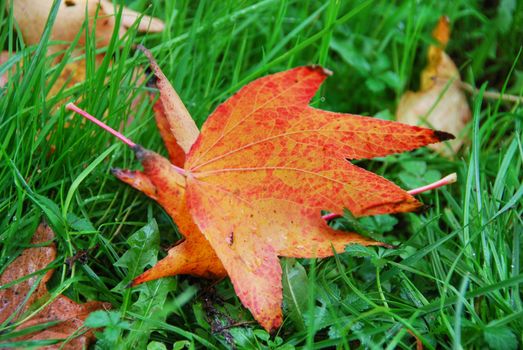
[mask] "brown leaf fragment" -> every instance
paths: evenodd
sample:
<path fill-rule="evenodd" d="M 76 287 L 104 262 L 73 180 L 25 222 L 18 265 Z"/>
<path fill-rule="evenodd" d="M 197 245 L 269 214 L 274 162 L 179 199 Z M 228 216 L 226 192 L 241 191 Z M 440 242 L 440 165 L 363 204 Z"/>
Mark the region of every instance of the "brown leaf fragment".
<path fill-rule="evenodd" d="M 31 241 L 31 245 L 42 245 L 45 243 L 50 243 L 46 246 L 41 246 L 25 249 L 20 256 L 11 263 L 4 271 L 0 277 L 0 285 L 4 285 L 22 278 L 27 275 L 35 273 L 42 270 L 54 260 L 56 256 L 56 250 L 53 242 L 54 234 L 50 227 L 46 224 L 42 223 L 38 227 Z M 14 313 L 25 298 L 39 277 L 36 273 L 35 275 L 6 289 L 0 289 L 0 323 L 4 322 L 10 315 Z M 50 270 L 45 273 L 41 281 L 40 285 L 17 314 L 19 315 L 26 311 L 33 302 L 47 293 L 45 285 L 54 271 Z"/>
<path fill-rule="evenodd" d="M 0 322 L 3 322 L 16 313 L 9 322 L 23 322 L 15 329 L 18 331 L 33 326 L 54 321 L 60 321 L 55 325 L 36 333 L 32 333 L 13 339 L 9 339 L 9 341 L 56 339 L 66 339 L 75 333 L 81 328 L 86 317 L 94 310 L 110 308 L 110 304 L 96 301 L 79 304 L 61 294 L 34 315 L 25 321 L 21 316 L 30 316 L 25 312 L 30 310 L 32 305 L 38 301 L 44 301 L 50 297 L 46 285 L 55 270 L 49 269 L 39 282 L 39 284 L 23 305 L 24 301 L 40 276 L 37 272 L 44 269 L 56 258 L 56 248 L 54 242 L 54 233 L 47 224 L 43 223 L 38 226 L 31 243 L 36 246 L 24 250 L 22 254 L 9 265 L 0 277 L 0 286 L 12 283 L 30 274 L 36 274 L 31 277 L 4 289 L 0 289 Z M 71 339 L 65 344 L 60 342 L 39 349 L 85 349 L 94 338 L 93 332 L 89 330 L 84 333 Z"/>
<path fill-rule="evenodd" d="M 51 44 L 47 49 L 48 55 L 60 53 L 68 48 L 79 32 L 85 29 L 84 23 L 87 19 L 90 34 L 95 29 L 96 47 L 103 47 L 108 45 L 116 29 L 120 39 L 128 29 L 136 23 L 139 32 L 158 32 L 164 30 L 164 25 L 162 21 L 156 18 L 146 16 L 125 7 L 121 9 L 119 5 L 115 6 L 109 0 L 68 0 L 60 3 L 57 15 L 49 38 Z M 53 0 L 15 0 L 12 7 L 13 15 L 18 24 L 22 36 L 27 45 L 33 45 L 40 42 L 48 16 L 52 8 Z M 86 35 L 81 34 L 77 46 L 70 56 L 71 62 L 67 63 L 48 93 L 48 97 L 55 96 L 60 90 L 71 87 L 86 80 L 87 76 L 86 62 L 84 58 L 78 59 L 84 52 L 85 41 Z M 98 54 L 95 59 L 96 66 L 100 65 L 104 58 L 104 54 Z M 53 64 L 57 64 L 65 58 L 62 54 L 56 54 Z M 121 10 L 122 12 L 121 23 L 117 29 L 116 15 Z M 6 84 L 7 75 L 0 77 L 0 87 Z M 10 10 L 10 1 L 5 6 Z"/>
<path fill-rule="evenodd" d="M 48 97 L 52 97 L 57 95 L 59 91 L 66 88 L 70 88 L 77 84 L 84 82 L 87 78 L 87 69 L 86 65 L 87 63 L 85 59 L 76 59 L 65 65 L 58 78 L 50 88 L 48 95 Z M 104 58 L 104 54 L 98 54 L 95 58 L 95 64 L 98 68 L 102 63 Z"/>
<path fill-rule="evenodd" d="M 442 16 L 432 34 L 438 44 L 430 46 L 428 52 L 428 64 L 422 72 L 420 79 L 420 92 L 407 91 L 402 97 L 396 111 L 396 117 L 398 121 L 408 124 L 429 126 L 435 129 L 445 131 L 457 136 L 456 139 L 445 144 L 434 144 L 427 146 L 446 156 L 452 156 L 463 145 L 462 131 L 471 117 L 471 112 L 465 95 L 461 87 L 461 80 L 459 72 L 453 61 L 444 51 L 450 36 L 449 19 Z"/>
<path fill-rule="evenodd" d="M 110 304 L 96 301 L 79 304 L 68 298 L 60 294 L 51 304 L 46 307 L 34 317 L 16 329 L 19 330 L 36 325 L 53 321 L 62 321 L 58 324 L 48 328 L 38 333 L 34 333 L 16 339 L 17 341 L 24 340 L 65 339 L 66 339 L 81 328 L 84 321 L 91 312 L 101 309 L 108 309 Z M 62 342 L 41 348 L 39 349 L 81 349 L 86 348 L 95 338 L 92 331 L 88 330 L 83 334 L 68 341 L 62 348 Z"/>

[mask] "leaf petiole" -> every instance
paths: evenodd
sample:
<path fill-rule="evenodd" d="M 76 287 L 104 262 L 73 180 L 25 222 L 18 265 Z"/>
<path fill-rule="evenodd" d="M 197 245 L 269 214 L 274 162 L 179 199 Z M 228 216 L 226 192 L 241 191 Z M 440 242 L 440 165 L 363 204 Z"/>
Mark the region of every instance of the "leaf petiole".
<path fill-rule="evenodd" d="M 457 175 L 456 173 L 452 173 L 435 182 L 431 184 L 414 189 L 407 191 L 410 195 L 416 195 L 420 193 L 428 191 L 450 184 L 455 183 L 457 180 Z"/>
<path fill-rule="evenodd" d="M 69 110 L 73 111 L 78 114 L 89 120 L 103 129 L 107 131 L 119 139 L 127 145 L 132 148 L 133 148 L 137 145 L 132 141 L 119 132 L 113 129 L 87 112 L 81 109 L 73 103 L 68 103 L 65 108 Z"/>
<path fill-rule="evenodd" d="M 66 109 L 70 110 L 80 115 L 89 120 L 103 129 L 107 131 L 119 139 L 134 150 L 139 160 L 140 158 L 139 153 L 144 154 L 146 150 L 142 147 L 129 139 L 119 132 L 113 129 L 109 126 L 88 113 L 77 106 L 73 103 L 69 103 L 66 105 Z M 172 165 L 176 172 L 184 176 L 188 175 L 183 168 L 178 167 L 173 164 Z"/>

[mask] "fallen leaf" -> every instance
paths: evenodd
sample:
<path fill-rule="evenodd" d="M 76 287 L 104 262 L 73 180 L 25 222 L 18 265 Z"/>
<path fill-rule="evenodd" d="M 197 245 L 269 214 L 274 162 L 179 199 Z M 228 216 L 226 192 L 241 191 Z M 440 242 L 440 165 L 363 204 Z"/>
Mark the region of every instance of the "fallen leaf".
<path fill-rule="evenodd" d="M 307 106 L 329 72 L 319 67 L 300 67 L 262 78 L 250 83 L 216 109 L 208 119 L 186 157 L 184 169 L 175 166 L 169 160 L 122 137 L 134 149 L 144 171 L 114 170 L 116 176 L 157 201 L 175 221 L 186 240 L 170 250 L 166 258 L 134 280 L 134 285 L 165 276 L 184 273 L 207 277 L 229 275 L 239 298 L 263 327 L 269 331 L 279 327 L 282 321 L 282 272 L 278 257 L 320 258 L 343 252 L 347 244 L 385 245 L 357 234 L 337 231 L 328 226 L 321 214 L 322 209 L 341 214 L 345 207 L 356 216 L 414 211 L 422 205 L 415 198 L 386 179 L 353 165 L 347 159 L 371 158 L 410 150 L 432 143 L 452 138 L 448 133 L 361 116 L 323 111 Z M 86 114 L 73 105 L 68 105 L 70 109 Z M 175 123 L 166 118 L 171 130 Z"/>
<path fill-rule="evenodd" d="M 47 267 L 56 257 L 56 249 L 53 241 L 54 235 L 50 227 L 45 224 L 41 224 L 37 229 L 30 244 L 37 245 L 48 243 L 48 246 L 44 246 L 25 249 L 20 256 L 7 267 L 0 277 L 0 285 L 4 285 L 30 274 L 33 274 Z M 2 323 L 19 308 L 22 301 L 28 295 L 31 288 L 38 280 L 39 275 L 35 275 L 26 280 L 16 284 L 10 288 L 0 289 L 0 323 Z M 22 315 L 35 300 L 40 298 L 47 293 L 45 285 L 52 275 L 52 271 L 48 270 L 43 276 L 40 282 L 40 285 L 30 297 L 22 308 L 17 312 Z"/>
<path fill-rule="evenodd" d="M 9 54 L 8 51 L 1 51 L 0 54 L 0 66 L 7 62 L 9 58 Z M 0 75 L 0 88 L 4 87 L 7 84 L 8 80 L 8 73 L 7 71 Z"/>
<path fill-rule="evenodd" d="M 80 30 L 82 30 L 87 13 L 89 30 L 96 26 L 95 34 L 97 47 L 108 46 L 116 26 L 115 13 L 115 6 L 108 0 L 68 0 L 60 3 L 56 18 L 50 36 L 50 41 L 59 41 L 72 42 Z M 37 44 L 40 40 L 53 4 L 53 0 L 14 0 L 12 9 L 14 17 L 18 24 L 26 44 L 30 45 Z M 121 24 L 118 30 L 119 37 L 123 36 L 129 27 L 139 20 L 138 31 L 161 32 L 164 28 L 163 22 L 156 18 L 144 16 L 125 7 L 123 7 Z M 82 35 L 79 42 L 80 47 L 85 45 L 85 36 Z M 52 45 L 59 47 L 54 49 L 67 47 L 67 45 Z M 5 4 L 9 10 L 9 2 Z"/>
<path fill-rule="evenodd" d="M 420 207 L 421 203 L 400 188 L 383 178 L 359 168 L 346 160 L 376 157 L 409 150 L 448 138 L 448 134 L 421 128 L 359 116 L 322 111 L 307 105 L 327 75 L 326 71 L 318 67 L 300 67 L 263 78 L 251 83 L 216 109 L 203 126 L 201 134 L 189 153 L 185 164 L 187 200 L 193 218 L 214 249 L 228 273 L 239 297 L 265 329 L 271 330 L 279 326 L 282 318 L 280 305 L 282 300 L 281 271 L 278 256 L 306 258 L 332 256 L 334 251 L 341 253 L 347 244 L 378 245 L 383 244 L 352 233 L 334 231 L 321 217 L 322 209 L 339 214 L 346 207 L 356 216 L 412 211 Z M 227 236 L 234 234 L 234 244 L 228 244 Z"/>
<path fill-rule="evenodd" d="M 4 286 L 28 275 L 35 274 L 33 276 L 5 289 L 0 289 L 0 324 L 9 319 L 10 323 L 22 320 L 21 316 L 27 312 L 35 302 L 50 298 L 46 285 L 53 273 L 52 269 L 48 270 L 41 278 L 38 272 L 46 268 L 56 258 L 56 249 L 54 243 L 54 233 L 46 223 L 39 225 L 30 243 L 35 246 L 24 250 L 21 255 L 8 266 L 0 277 L 0 285 Z M 60 294 L 51 303 L 44 307 L 37 314 L 25 321 L 17 327 L 16 331 L 53 321 L 59 321 L 59 323 L 37 333 L 32 333 L 9 340 L 11 341 L 55 339 L 64 339 L 70 337 L 82 326 L 83 322 L 90 312 L 100 309 L 109 308 L 109 304 L 95 301 L 79 304 Z M 65 344 L 59 343 L 39 348 L 43 349 L 57 349 L 64 345 L 63 349 L 79 349 L 87 347 L 94 338 L 94 334 L 90 330 L 72 339 Z M 35 291 L 28 297 L 29 293 L 34 287 Z"/>
<path fill-rule="evenodd" d="M 118 36 L 121 38 L 131 26 L 136 25 L 139 32 L 161 32 L 164 28 L 163 22 L 157 18 L 146 16 L 125 7 L 122 10 L 121 25 L 116 29 L 116 16 L 120 7 L 115 7 L 112 2 L 105 0 L 68 0 L 60 3 L 56 18 L 50 36 L 50 41 L 59 41 L 64 43 L 49 45 L 46 50 L 48 55 L 66 50 L 80 31 L 84 30 L 86 15 L 90 31 L 95 26 L 96 47 L 103 47 L 108 45 L 113 35 L 114 30 L 118 29 Z M 12 11 L 26 45 L 32 45 L 39 43 L 53 4 L 53 0 L 14 0 Z M 48 96 L 54 96 L 65 87 L 71 87 L 86 80 L 86 60 L 77 58 L 84 55 L 85 35 L 81 35 L 77 45 L 70 56 L 71 62 L 67 63 L 50 90 Z M 95 63 L 98 67 L 104 58 L 104 54 L 98 54 L 95 59 Z M 57 55 L 54 64 L 58 63 L 63 59 L 63 55 Z M 0 87 L 3 81 L 3 76 L 0 80 Z"/>
<path fill-rule="evenodd" d="M 455 140 L 451 141 L 447 144 L 430 145 L 429 147 L 446 156 L 451 156 L 457 152 L 463 143 L 463 139 L 460 136 L 465 126 L 471 117 L 471 112 L 465 95 L 461 87 L 461 80 L 459 72 L 455 64 L 444 51 L 450 36 L 449 22 L 447 17 L 441 17 L 433 33 L 433 37 L 439 44 L 430 46 L 428 53 L 428 64 L 421 74 L 420 91 L 416 92 L 408 91 L 402 96 L 396 111 L 396 117 L 398 121 L 413 125 L 427 125 L 436 129 L 448 132 L 458 136 Z"/>
<path fill-rule="evenodd" d="M 55 96 L 62 90 L 66 88 L 70 88 L 77 84 L 82 83 L 86 80 L 87 76 L 87 63 L 85 59 L 76 59 L 69 62 L 65 65 L 59 76 L 50 88 L 47 96 L 50 97 Z M 94 61 L 96 67 L 99 67 L 102 63 L 104 58 L 104 54 L 97 54 Z"/>

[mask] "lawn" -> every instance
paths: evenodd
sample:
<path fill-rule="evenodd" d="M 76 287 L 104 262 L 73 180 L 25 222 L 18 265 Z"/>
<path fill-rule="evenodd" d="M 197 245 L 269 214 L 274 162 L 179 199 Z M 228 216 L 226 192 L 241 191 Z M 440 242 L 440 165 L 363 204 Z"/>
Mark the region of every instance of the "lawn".
<path fill-rule="evenodd" d="M 131 28 L 123 38 L 100 51 L 106 55 L 102 64 L 96 65 L 92 37 L 87 33 L 86 81 L 69 86 L 54 86 L 64 65 L 54 65 L 46 52 L 54 44 L 45 39 L 35 46 L 25 46 L 11 15 L 0 11 L 0 47 L 17 53 L 0 67 L 0 75 L 9 71 L 9 83 L 0 90 L 0 273 L 27 247 L 38 224 L 44 218 L 55 231 L 58 250 L 54 274 L 48 285 L 54 297 L 61 293 L 79 302 L 97 300 L 111 303 L 111 310 L 90 320 L 106 327 L 97 333 L 96 349 L 295 349 L 414 349 L 420 344 L 427 349 L 515 349 L 523 347 L 522 256 L 523 236 L 522 133 L 523 111 L 521 103 L 487 97 L 484 90 L 521 96 L 523 92 L 523 1 L 486 2 L 462 0 L 448 1 L 198 1 L 126 0 L 131 8 L 163 19 L 167 28 L 161 33 L 143 35 Z M 311 104 L 319 109 L 392 119 L 398 102 L 405 90 L 417 90 L 433 28 L 442 14 L 450 17 L 453 32 L 447 51 L 461 71 L 462 79 L 478 90 L 468 96 L 473 118 L 462 133 L 466 144 L 450 159 L 424 148 L 408 153 L 355 162 L 409 190 L 456 171 L 459 182 L 418 196 L 427 207 L 423 212 L 365 218 L 356 223 L 396 249 L 350 246 L 345 253 L 326 259 L 283 259 L 284 323 L 273 335 L 264 331 L 241 304 L 228 278 L 217 282 L 186 276 L 169 277 L 128 289 L 130 281 L 165 255 L 168 248 L 181 238 L 173 221 L 155 202 L 114 178 L 110 168 L 140 168 L 132 151 L 109 134 L 65 110 L 65 103 L 72 101 L 145 147 L 166 154 L 156 126 L 145 80 L 146 57 L 134 48 L 139 43 L 150 49 L 199 126 L 217 106 L 253 79 L 300 65 L 319 64 L 333 71 Z M 17 323 L 0 325 L 0 342 L 10 342 Z M 348 217 L 333 223 L 339 228 L 355 227 Z M 1 0 L 4 9 L 11 1 Z"/>

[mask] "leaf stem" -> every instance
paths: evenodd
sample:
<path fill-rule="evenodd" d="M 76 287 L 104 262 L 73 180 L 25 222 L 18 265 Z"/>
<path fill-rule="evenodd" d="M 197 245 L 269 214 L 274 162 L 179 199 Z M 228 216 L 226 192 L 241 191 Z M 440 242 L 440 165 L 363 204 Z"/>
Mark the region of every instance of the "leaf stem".
<path fill-rule="evenodd" d="M 414 189 L 407 191 L 410 195 L 415 195 L 450 184 L 457 182 L 457 177 L 456 173 L 451 173 L 443 178 L 431 184 Z M 342 217 L 341 214 L 334 213 L 330 213 L 322 216 L 323 220 L 329 221 L 336 218 Z"/>
<path fill-rule="evenodd" d="M 414 189 L 407 191 L 410 195 L 416 195 L 420 193 L 441 187 L 450 184 L 454 183 L 457 181 L 457 177 L 456 173 L 452 173 L 437 181 L 431 184 Z"/>
<path fill-rule="evenodd" d="M 343 216 L 341 214 L 333 213 L 328 213 L 330 214 L 326 214 L 322 216 L 323 219 L 327 221 L 329 221 L 336 218 L 341 217 Z"/>
<path fill-rule="evenodd" d="M 493 91 L 485 91 L 482 96 L 487 99 L 497 100 L 500 99 L 507 102 L 519 103 L 523 103 L 523 97 L 509 94 L 501 93 Z M 460 88 L 474 95 L 478 94 L 480 90 L 469 84 L 461 81 L 459 84 Z"/>
<path fill-rule="evenodd" d="M 73 111 L 78 114 L 89 120 L 103 129 L 107 131 L 119 139 L 127 145 L 132 148 L 137 145 L 132 141 L 119 132 L 113 129 L 87 112 L 83 110 L 78 107 L 73 103 L 69 103 L 66 105 L 66 109 Z"/>

